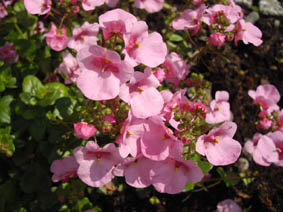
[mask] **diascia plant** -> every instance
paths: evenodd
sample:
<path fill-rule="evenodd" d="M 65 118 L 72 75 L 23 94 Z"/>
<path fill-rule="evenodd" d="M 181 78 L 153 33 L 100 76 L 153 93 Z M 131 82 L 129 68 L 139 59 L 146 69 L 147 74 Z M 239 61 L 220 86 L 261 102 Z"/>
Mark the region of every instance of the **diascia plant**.
<path fill-rule="evenodd" d="M 244 20 L 241 7 L 235 4 L 233 0 L 220 1 L 216 4 L 205 4 L 205 1 L 191 1 L 190 8 L 185 10 L 177 17 L 170 16 L 162 33 L 151 30 L 144 18 L 147 13 L 154 13 L 169 5 L 162 0 L 125 1 L 111 0 L 24 0 L 13 4 L 12 1 L 1 1 L 0 6 L 0 19 L 8 16 L 7 23 L 3 18 L 7 30 L 4 44 L 1 40 L 0 55 L 0 80 L 1 104 L 9 116 L 0 116 L 1 127 L 0 135 L 8 142 L 1 144 L 1 151 L 11 157 L 15 151 L 15 164 L 28 170 L 18 183 L 26 194 L 40 193 L 41 180 L 49 175 L 40 163 L 47 164 L 53 176 L 49 179 L 47 196 L 54 197 L 52 193 L 56 192 L 59 202 L 76 205 L 71 210 L 97 209 L 86 200 L 78 202 L 84 195 L 85 186 L 94 187 L 102 187 L 108 185 L 117 178 L 124 177 L 126 184 L 136 188 L 143 188 L 151 186 L 160 193 L 176 194 L 193 189 L 195 185 L 202 185 L 213 166 L 226 166 L 235 163 L 241 154 L 242 148 L 239 142 L 233 138 L 238 126 L 232 119 L 228 92 L 224 90 L 216 91 L 214 99 L 210 96 L 211 83 L 205 80 L 203 75 L 195 73 L 191 70 L 204 53 L 215 52 L 227 42 L 233 41 L 235 47 L 241 42 L 258 46 L 262 43 L 262 33 L 256 26 Z M 266 135 L 256 134 L 253 140 L 246 143 L 245 147 L 253 156 L 257 163 L 267 166 L 273 163 L 282 167 L 283 148 L 282 133 L 283 113 L 277 105 L 280 95 L 274 86 L 266 85 L 248 93 L 261 108 L 257 129 L 274 130 Z M 191 60 L 166 40 L 181 39 L 171 34 L 175 30 L 183 32 L 194 47 L 193 37 L 205 33 L 205 41 Z M 223 211 L 234 206 L 238 212 L 240 207 L 230 200 L 217 205 L 218 211 Z M 22 173 L 11 173 L 11 182 Z M 19 89 L 21 93 L 15 97 L 12 89 Z M 54 205 L 46 203 L 45 209 L 50 209 Z M 23 130 L 12 131 L 19 126 L 24 126 Z M 10 199 L 5 197 L 3 209 Z M 23 143 L 22 135 L 30 143 Z M 18 146 L 24 153 L 17 152 Z M 14 20 L 9 14 L 17 16 Z M 15 75 L 16 68 L 21 70 Z M 56 183 L 57 187 L 51 187 Z"/>

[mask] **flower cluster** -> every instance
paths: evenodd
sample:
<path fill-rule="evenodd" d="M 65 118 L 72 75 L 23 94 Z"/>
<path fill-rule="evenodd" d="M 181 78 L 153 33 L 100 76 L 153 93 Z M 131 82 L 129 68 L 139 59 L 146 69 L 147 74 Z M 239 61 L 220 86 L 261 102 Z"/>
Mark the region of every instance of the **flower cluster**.
<path fill-rule="evenodd" d="M 231 121 L 231 116 L 228 91 L 217 91 L 214 100 L 208 101 L 203 92 L 190 99 L 186 96 L 187 89 L 177 90 L 173 93 L 169 90 L 160 90 L 163 80 L 176 86 L 184 83 L 191 67 L 175 52 L 168 53 L 167 47 L 159 33 L 155 32 L 149 33 L 147 24 L 143 21 L 138 21 L 135 16 L 121 9 L 113 9 L 99 16 L 98 23 L 91 23 L 86 22 L 80 27 L 75 27 L 71 37 L 67 38 L 65 29 L 56 29 L 53 24 L 50 32 L 45 35 L 48 44 L 55 50 L 61 50 L 68 47 L 76 53 L 76 58 L 70 53 L 63 53 L 63 61 L 57 70 L 65 79 L 65 83 L 75 83 L 89 102 L 96 101 L 96 105 L 86 109 L 93 115 L 74 125 L 75 133 L 78 138 L 87 139 L 96 138 L 87 142 L 85 146 L 77 147 L 73 152 L 73 167 L 77 167 L 76 174 L 83 182 L 92 187 L 99 187 L 109 182 L 116 176 L 124 176 L 128 184 L 138 188 L 142 188 L 152 185 L 157 191 L 173 194 L 182 192 L 188 182 L 195 184 L 200 181 L 204 174 L 196 161 L 190 160 L 191 154 L 199 154 L 205 157 L 213 165 L 228 165 L 234 163 L 238 158 L 241 152 L 241 144 L 232 138 L 236 131 L 237 125 Z M 52 168 L 52 172 L 63 181 L 73 173 L 73 169 L 59 170 Z M 110 140 L 103 146 L 97 138 L 97 132 L 107 134 L 115 140 L 116 145 Z M 204 81 L 192 76 L 190 86 L 206 87 Z M 104 46 L 98 36 L 102 30 Z"/>
<path fill-rule="evenodd" d="M 199 1 L 195 2 L 196 4 L 196 9 L 189 9 L 185 10 L 181 16 L 173 20 L 173 28 L 177 30 L 184 30 L 188 29 L 193 31 L 194 36 L 204 24 L 209 28 L 210 32 L 209 36 L 208 41 L 210 45 L 219 47 L 223 45 L 226 41 L 230 41 L 234 40 L 235 45 L 237 46 L 238 41 L 241 40 L 246 44 L 251 43 L 256 46 L 259 46 L 262 42 L 261 38 L 262 34 L 260 30 L 255 26 L 251 23 L 247 22 L 243 19 L 243 14 L 241 8 L 235 4 L 234 0 L 225 1 L 226 4 L 217 4 L 210 7 L 204 4 Z"/>
<path fill-rule="evenodd" d="M 283 129 L 282 125 L 283 121 L 283 110 L 279 108 L 277 104 L 280 99 L 280 94 L 276 88 L 276 87 L 270 84 L 258 86 L 256 90 L 251 90 L 248 92 L 249 96 L 253 99 L 253 103 L 260 107 L 260 111 L 258 115 L 260 119 L 257 123 L 256 126 L 258 130 L 263 130 L 268 133 L 264 135 L 260 133 L 257 133 L 254 135 L 252 140 L 248 140 L 245 144 L 245 149 L 252 155 L 255 162 L 260 165 L 265 166 L 270 166 L 272 163 L 278 166 L 283 166 Z"/>

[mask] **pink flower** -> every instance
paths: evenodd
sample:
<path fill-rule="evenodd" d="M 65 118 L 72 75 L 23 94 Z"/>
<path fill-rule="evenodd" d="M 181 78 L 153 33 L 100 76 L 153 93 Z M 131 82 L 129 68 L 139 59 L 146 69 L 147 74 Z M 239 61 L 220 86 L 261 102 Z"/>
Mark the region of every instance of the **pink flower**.
<path fill-rule="evenodd" d="M 272 162 L 277 162 L 278 160 L 278 152 L 276 151 L 276 147 L 271 138 L 267 136 L 257 133 L 254 135 L 252 140 L 248 140 L 245 144 L 245 148 L 249 153 L 253 155 L 253 158 L 256 163 L 263 166 L 270 166 Z"/>
<path fill-rule="evenodd" d="M 236 132 L 237 126 L 234 122 L 227 121 L 217 128 L 211 130 L 207 135 L 203 135 L 198 138 L 196 145 L 196 151 L 200 154 L 207 157 L 207 160 L 212 164 L 216 166 L 223 165 L 228 165 L 233 163 L 237 160 L 241 153 L 241 147 L 240 143 L 232 138 Z"/>
<path fill-rule="evenodd" d="M 274 131 L 276 132 L 268 133 L 267 135 L 268 137 L 272 139 L 272 140 L 275 145 L 277 154 L 278 154 L 278 160 L 273 162 L 274 164 L 282 167 L 283 165 L 283 132 L 279 131 Z"/>
<path fill-rule="evenodd" d="M 172 130 L 166 127 L 162 120 L 159 116 L 153 116 L 148 119 L 144 125 L 145 129 L 145 131 L 141 139 L 141 151 L 144 156 L 152 160 L 161 161 L 159 160 L 164 160 L 169 156 L 170 152 L 179 150 L 179 149 L 183 150 L 183 146 L 182 142 L 177 139 L 173 134 Z"/>
<path fill-rule="evenodd" d="M 73 57 L 73 55 L 69 53 L 64 53 L 63 56 L 63 62 L 59 65 L 58 69 L 58 73 L 62 74 L 64 78 L 65 82 L 65 84 L 69 84 L 73 82 L 76 82 L 79 75 L 81 71 L 79 68 L 78 63 L 75 57 Z"/>
<path fill-rule="evenodd" d="M 190 66 L 186 64 L 184 60 L 176 53 L 174 52 L 172 52 L 166 56 L 166 60 L 165 61 L 162 65 L 166 72 L 166 78 L 165 80 L 172 83 L 176 86 L 180 85 L 180 81 L 184 80 L 184 79 L 189 73 Z"/>
<path fill-rule="evenodd" d="M 40 34 L 44 32 L 45 32 L 46 28 L 45 30 L 44 23 L 42 21 L 38 21 L 35 28 L 34 28 L 32 32 L 35 34 Z"/>
<path fill-rule="evenodd" d="M 137 21 L 136 17 L 129 13 L 121 9 L 117 8 L 106 12 L 103 14 L 99 16 L 99 23 L 103 31 L 103 35 L 105 40 L 109 40 L 113 35 L 119 36 L 122 40 L 125 33 L 130 31 L 132 27 Z"/>
<path fill-rule="evenodd" d="M 231 118 L 230 105 L 228 101 L 229 99 L 229 93 L 225 91 L 217 91 L 215 95 L 215 100 L 213 100 L 210 102 L 210 106 L 209 111 L 206 115 L 206 122 L 212 124 L 219 123 L 225 121 L 229 121 Z"/>
<path fill-rule="evenodd" d="M 97 38 L 96 36 L 99 30 L 99 25 L 96 23 L 90 24 L 87 22 L 85 22 L 81 27 L 77 27 L 73 29 L 73 36 L 69 39 L 68 43 L 68 47 L 74 49 L 78 51 L 80 49 L 86 46 L 87 45 L 96 44 L 98 39 Z"/>
<path fill-rule="evenodd" d="M 209 44 L 211 45 L 220 47 L 225 43 L 226 37 L 224 34 L 220 33 L 214 33 L 210 35 L 208 39 Z"/>
<path fill-rule="evenodd" d="M 74 126 L 75 133 L 78 138 L 86 139 L 90 139 L 89 138 L 96 135 L 97 129 L 92 125 L 85 122 L 81 122 L 79 123 L 75 123 Z"/>
<path fill-rule="evenodd" d="M 273 122 L 272 121 L 272 120 L 267 119 L 263 119 L 261 120 L 260 120 L 256 126 L 257 129 L 260 129 L 267 130 L 271 127 Z"/>
<path fill-rule="evenodd" d="M 93 10 L 96 8 L 94 7 L 100 6 L 104 4 L 105 0 L 82 0 L 82 6 L 85 11 Z"/>
<path fill-rule="evenodd" d="M 51 0 L 24 0 L 24 4 L 27 11 L 32 14 L 37 14 L 41 15 L 46 14 L 50 11 L 52 2 Z"/>
<path fill-rule="evenodd" d="M 8 15 L 8 13 L 2 3 L 0 3 L 0 18 L 3 18 Z"/>
<path fill-rule="evenodd" d="M 106 100 L 115 98 L 119 93 L 120 89 L 120 85 L 124 83 L 129 80 L 132 76 L 134 71 L 132 67 L 127 63 L 121 60 L 119 55 L 117 52 L 105 49 L 97 45 L 94 45 L 80 49 L 77 55 L 77 58 L 80 68 L 82 71 L 77 80 L 77 86 L 83 93 L 86 97 L 92 100 Z"/>
<path fill-rule="evenodd" d="M 117 170 L 114 171 L 115 175 L 118 176 L 125 176 L 126 182 L 129 185 L 138 188 L 143 188 L 148 186 L 151 185 L 150 172 L 150 171 L 156 162 L 149 159 L 145 157 L 141 154 L 140 154 L 136 157 L 126 158 L 122 164 L 117 167 L 119 170 L 119 175 L 117 175 Z"/>
<path fill-rule="evenodd" d="M 275 110 L 279 110 L 279 108 L 277 105 L 280 99 L 280 94 L 276 88 L 276 87 L 270 84 L 266 84 L 268 85 L 261 85 L 257 87 L 256 91 L 252 90 L 248 90 L 248 95 L 255 101 L 252 103 L 260 105 L 261 109 L 266 110 L 269 112 L 271 112 Z"/>
<path fill-rule="evenodd" d="M 57 160 L 53 161 L 52 166 L 51 164 L 50 170 L 53 174 L 52 179 L 53 182 L 57 182 L 61 181 L 66 182 L 69 178 L 77 176 L 77 171 L 79 164 L 78 164 L 73 156 L 70 156 L 66 157 L 61 160 Z"/>
<path fill-rule="evenodd" d="M 157 66 L 163 63 L 167 54 L 167 48 L 165 43 L 163 42 L 162 37 L 159 33 L 155 32 L 148 34 L 148 28 L 147 24 L 143 21 L 139 21 L 135 23 L 130 32 L 124 35 L 125 47 L 123 51 L 125 55 L 125 60 L 133 66 L 135 66 L 141 63 L 147 66 L 152 68 Z"/>
<path fill-rule="evenodd" d="M 189 29 L 194 30 L 194 33 L 192 34 L 196 34 L 198 31 L 202 22 L 202 19 L 206 8 L 205 4 L 203 4 L 198 7 L 198 8 L 194 10 L 190 9 L 185 10 L 181 16 L 173 20 L 173 28 L 177 30 L 182 30 Z"/>
<path fill-rule="evenodd" d="M 279 115 L 278 121 L 276 123 L 277 129 L 275 130 L 278 130 L 282 132 L 283 132 L 283 109 L 281 109 L 281 110 L 278 115 Z"/>
<path fill-rule="evenodd" d="M 165 71 L 163 69 L 159 68 L 158 68 L 153 72 L 155 73 L 153 73 L 155 77 L 160 81 L 158 82 L 162 82 L 165 78 L 166 76 L 165 75 Z"/>
<path fill-rule="evenodd" d="M 85 183 L 90 186 L 95 187 L 99 187 L 108 183 L 115 177 L 112 172 L 116 165 L 122 161 L 122 159 L 119 154 L 117 149 L 113 143 L 108 144 L 101 148 L 93 141 L 89 141 L 85 147 L 77 147 L 74 151 L 74 155 L 79 165 L 77 172 L 78 177 Z"/>
<path fill-rule="evenodd" d="M 246 22 L 242 19 L 238 21 L 236 25 L 236 31 L 235 40 L 234 40 L 236 47 L 239 40 L 243 40 L 244 44 L 252 43 L 254 46 L 258 46 L 262 44 L 262 32 L 255 26 L 252 23 Z"/>
<path fill-rule="evenodd" d="M 162 193 L 174 194 L 182 192 L 185 187 L 187 182 L 189 182 L 193 184 L 198 182 L 202 179 L 203 175 L 202 171 L 194 161 L 189 160 L 185 160 L 179 156 L 180 157 L 169 157 L 165 160 L 157 162 L 150 172 L 150 175 L 152 184 L 156 190 Z"/>
<path fill-rule="evenodd" d="M 44 35 L 46 38 L 47 43 L 52 49 L 56 51 L 60 51 L 66 48 L 67 46 L 68 38 L 66 34 L 66 29 L 64 25 L 61 29 L 57 29 L 54 23 L 52 21 L 51 26 L 51 28 L 49 32 Z"/>
<path fill-rule="evenodd" d="M 240 212 L 242 211 L 238 204 L 232 200 L 231 199 L 227 199 L 222 201 L 217 204 L 217 208 L 216 212 Z"/>
<path fill-rule="evenodd" d="M 13 47 L 13 43 L 7 42 L 6 42 L 4 46 L 0 47 L 0 59 L 4 61 L 4 62 L 8 64 L 12 64 L 17 62 L 19 57 L 17 53 L 16 52 Z"/>
<path fill-rule="evenodd" d="M 121 86 L 120 98 L 131 105 L 131 109 L 133 114 L 136 118 L 140 118 L 144 119 L 149 117 L 160 113 L 163 107 L 164 102 L 162 97 L 158 90 L 156 89 L 160 84 L 157 78 L 153 74 L 151 68 L 146 68 L 144 73 L 140 72 L 135 72 L 133 77 L 130 81 L 129 84 L 125 84 Z"/>
<path fill-rule="evenodd" d="M 163 4 L 164 0 L 135 0 L 135 4 L 134 2 L 135 7 L 141 9 L 145 9 L 147 12 L 152 13 L 160 11 L 163 7 Z"/>

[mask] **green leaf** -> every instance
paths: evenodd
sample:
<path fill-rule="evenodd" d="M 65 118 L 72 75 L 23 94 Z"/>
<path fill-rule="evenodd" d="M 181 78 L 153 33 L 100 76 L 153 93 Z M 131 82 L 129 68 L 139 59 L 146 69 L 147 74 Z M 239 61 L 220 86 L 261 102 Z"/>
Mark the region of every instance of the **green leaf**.
<path fill-rule="evenodd" d="M 41 99 L 45 96 L 45 88 L 44 86 L 38 78 L 32 75 L 29 75 L 25 77 L 22 84 L 24 94 L 25 93 L 31 94 L 30 95 L 38 98 Z"/>
<path fill-rule="evenodd" d="M 195 185 L 190 183 L 187 183 L 185 188 L 184 191 L 185 192 L 186 192 L 190 191 L 194 189 Z"/>
<path fill-rule="evenodd" d="M 14 96 L 8 95 L 5 96 L 0 99 L 0 124 L 3 123 L 8 123 L 8 125 L 11 121 L 10 114 L 10 103 L 14 100 L 13 97 Z"/>
<path fill-rule="evenodd" d="M 46 129 L 47 125 L 47 120 L 44 118 L 39 118 L 41 119 L 37 119 L 33 120 L 29 129 L 30 135 L 37 141 L 38 141 L 42 140 L 45 134 Z"/>
<path fill-rule="evenodd" d="M 172 34 L 171 36 L 170 34 L 169 40 L 175 42 L 179 42 L 183 41 L 183 37 L 177 34 Z"/>
<path fill-rule="evenodd" d="M 53 105 L 57 99 L 64 97 L 68 97 L 70 95 L 68 94 L 69 88 L 64 85 L 64 84 L 57 82 L 52 82 L 45 85 L 46 92 L 44 97 L 39 103 L 40 105 L 44 107 L 44 106 Z"/>
<path fill-rule="evenodd" d="M 4 91 L 7 88 L 14 88 L 18 87 L 16 85 L 16 78 L 12 76 L 11 72 L 11 68 L 10 67 L 6 67 L 6 68 L 1 70 L 0 75 L 0 92 Z"/>
<path fill-rule="evenodd" d="M 213 165 L 206 161 L 202 160 L 199 154 L 195 153 L 191 155 L 190 159 L 196 162 L 197 162 L 198 166 L 202 169 L 204 175 L 210 171 L 213 167 Z"/>
<path fill-rule="evenodd" d="M 15 147 L 13 142 L 15 137 L 9 133 L 11 133 L 11 127 L 7 127 L 5 128 L 1 128 L 0 131 L 0 152 L 6 153 L 7 157 L 11 157 L 13 154 L 15 150 Z"/>

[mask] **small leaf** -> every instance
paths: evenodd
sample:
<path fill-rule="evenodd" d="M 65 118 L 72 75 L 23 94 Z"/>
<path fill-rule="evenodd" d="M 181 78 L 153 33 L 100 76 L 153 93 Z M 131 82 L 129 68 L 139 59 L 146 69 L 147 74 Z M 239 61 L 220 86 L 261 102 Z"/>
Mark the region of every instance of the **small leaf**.
<path fill-rule="evenodd" d="M 0 152 L 6 153 L 7 157 L 11 157 L 13 154 L 15 150 L 15 147 L 13 142 L 15 137 L 15 136 L 10 134 L 11 132 L 11 127 L 7 127 L 5 128 L 1 128 L 0 131 Z"/>
<path fill-rule="evenodd" d="M 8 123 L 8 125 L 11 121 L 10 114 L 10 103 L 14 100 L 13 97 L 14 96 L 8 95 L 5 96 L 0 99 L 0 123 Z"/>
<path fill-rule="evenodd" d="M 169 40 L 175 42 L 179 42 L 183 41 L 183 37 L 177 34 L 172 34 L 171 36 L 170 34 Z"/>

